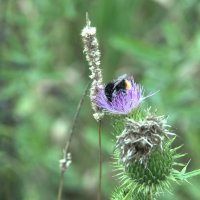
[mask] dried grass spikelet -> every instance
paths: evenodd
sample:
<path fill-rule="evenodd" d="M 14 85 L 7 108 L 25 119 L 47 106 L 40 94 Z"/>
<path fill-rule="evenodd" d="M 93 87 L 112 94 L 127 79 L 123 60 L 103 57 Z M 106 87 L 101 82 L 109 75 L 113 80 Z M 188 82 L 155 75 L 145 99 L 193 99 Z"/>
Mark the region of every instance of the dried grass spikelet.
<path fill-rule="evenodd" d="M 95 102 L 94 101 L 94 100 L 96 97 L 98 91 L 102 86 L 102 72 L 100 68 L 100 54 L 98 41 L 96 37 L 96 29 L 95 27 L 91 27 L 91 23 L 88 17 L 88 15 L 86 15 L 86 25 L 83 29 L 81 33 L 82 39 L 84 44 L 84 48 L 83 52 L 84 52 L 86 56 L 86 60 L 87 60 L 90 67 L 91 75 L 89 76 L 92 80 L 92 82 L 90 90 L 90 94 L 91 104 L 94 111 L 94 115 L 93 113 L 94 118 L 98 121 L 104 116 L 104 113 L 97 107 Z"/>
<path fill-rule="evenodd" d="M 158 147 L 161 151 L 162 149 L 162 143 L 165 137 L 168 137 L 168 135 L 174 135 L 174 134 L 168 131 L 167 128 L 168 126 L 166 122 L 166 118 L 162 116 L 160 116 L 148 115 L 144 120 L 140 121 L 136 121 L 132 119 L 127 118 L 125 121 L 125 128 L 122 133 L 121 135 L 117 136 L 117 141 L 116 146 L 119 151 L 120 155 L 121 162 L 126 166 L 129 166 L 132 162 L 137 161 L 138 161 L 142 164 L 146 164 L 150 155 L 151 155 L 152 151 Z"/>
<path fill-rule="evenodd" d="M 68 170 L 68 168 L 72 162 L 71 155 L 71 153 L 67 153 L 67 154 L 68 155 L 64 156 L 64 158 L 59 161 L 59 164 L 62 171 L 65 171 L 67 168 Z M 63 154 L 65 155 L 65 153 Z"/>

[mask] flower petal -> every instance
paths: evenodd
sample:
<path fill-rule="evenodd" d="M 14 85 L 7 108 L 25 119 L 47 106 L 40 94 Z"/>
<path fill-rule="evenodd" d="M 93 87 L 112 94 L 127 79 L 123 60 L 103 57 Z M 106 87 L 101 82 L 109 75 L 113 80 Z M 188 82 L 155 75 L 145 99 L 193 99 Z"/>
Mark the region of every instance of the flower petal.
<path fill-rule="evenodd" d="M 113 114 L 120 114 L 125 115 L 129 113 L 139 105 L 142 100 L 142 88 L 134 82 L 133 78 L 129 76 L 128 80 L 131 84 L 131 88 L 130 88 L 126 90 L 120 90 L 115 93 L 117 94 L 113 94 L 112 101 L 110 102 L 107 98 L 105 92 L 105 86 L 100 87 L 97 94 L 95 99 L 94 100 L 94 101 L 99 108 L 106 112 Z"/>

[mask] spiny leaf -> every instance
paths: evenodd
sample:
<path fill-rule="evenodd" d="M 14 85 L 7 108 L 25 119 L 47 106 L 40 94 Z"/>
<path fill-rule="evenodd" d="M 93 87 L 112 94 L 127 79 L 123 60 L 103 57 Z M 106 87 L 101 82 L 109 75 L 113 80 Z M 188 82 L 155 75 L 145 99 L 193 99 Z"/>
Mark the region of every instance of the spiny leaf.
<path fill-rule="evenodd" d="M 185 154 L 175 154 L 174 157 L 176 159 L 181 158 L 187 155 L 187 153 L 183 153 Z"/>
<path fill-rule="evenodd" d="M 190 159 L 188 162 L 183 168 L 180 173 L 185 174 L 188 166 L 190 162 Z"/>
<path fill-rule="evenodd" d="M 200 175 L 200 169 L 196 170 L 194 170 L 190 172 L 184 174 L 184 179 L 186 179 L 196 176 Z"/>

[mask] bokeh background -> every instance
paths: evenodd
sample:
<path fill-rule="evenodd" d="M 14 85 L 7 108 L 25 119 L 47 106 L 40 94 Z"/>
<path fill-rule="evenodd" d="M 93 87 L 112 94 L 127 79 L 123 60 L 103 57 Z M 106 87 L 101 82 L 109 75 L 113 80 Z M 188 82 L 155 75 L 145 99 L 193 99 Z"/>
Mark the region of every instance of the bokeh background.
<path fill-rule="evenodd" d="M 189 170 L 200 168 L 200 70 L 200 0 L 100 0 L 56 0 L 0 0 L 0 7 L 0 164 L 0 200 L 56 200 L 60 173 L 58 162 L 62 155 L 62 149 L 67 136 L 77 104 L 88 81 L 89 70 L 82 51 L 83 47 L 80 35 L 81 30 L 85 24 L 85 14 L 88 10 L 93 25 L 97 27 L 97 34 L 102 54 L 102 66 L 105 83 L 121 74 L 132 74 L 137 82 L 144 86 L 146 94 L 160 90 L 158 94 L 146 100 L 146 106 L 150 106 L 160 114 L 169 116 L 169 122 L 172 126 L 172 130 L 177 133 L 178 137 L 174 145 L 185 144 L 180 151 L 189 153 L 181 161 L 187 163 L 190 158 Z M 96 198 L 96 190 L 98 183 L 98 125 L 92 117 L 92 110 L 87 96 L 82 108 L 70 149 L 73 162 L 66 173 L 64 188 L 63 199 L 70 200 L 92 200 Z M 113 189 L 118 184 L 112 173 L 111 158 L 114 142 L 112 125 L 107 118 L 103 123 L 103 192 L 104 200 L 109 199 Z M 192 184 L 174 185 L 169 193 L 165 193 L 160 199 L 167 200 L 175 199 L 180 200 L 200 200 L 200 176 L 191 180 Z"/>

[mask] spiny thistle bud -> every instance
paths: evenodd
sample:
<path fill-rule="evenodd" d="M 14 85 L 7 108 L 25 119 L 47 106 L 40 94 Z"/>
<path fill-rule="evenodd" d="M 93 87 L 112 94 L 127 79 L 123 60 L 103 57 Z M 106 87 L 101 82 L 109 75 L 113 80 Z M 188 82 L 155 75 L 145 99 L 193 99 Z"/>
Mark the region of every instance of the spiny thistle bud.
<path fill-rule="evenodd" d="M 173 141 L 172 139 L 167 142 L 163 144 L 163 148 L 162 152 L 154 150 L 149 156 L 148 161 L 145 166 L 139 162 L 134 161 L 128 166 L 124 166 L 121 162 L 121 166 L 118 161 L 115 167 L 120 171 L 119 174 L 120 177 L 123 181 L 121 188 L 124 192 L 123 194 L 123 198 L 113 198 L 113 200 L 121 200 L 125 199 L 130 200 L 145 200 L 149 199 L 151 200 L 155 199 L 160 193 L 168 189 L 169 189 L 170 181 L 176 179 L 173 167 L 176 163 L 175 161 L 176 157 L 176 153 L 174 149 L 171 148 L 171 144 Z M 115 153 L 116 160 L 120 159 L 119 158 L 119 153 Z M 115 191 L 112 196 L 114 197 L 116 196 Z"/>
<path fill-rule="evenodd" d="M 114 156 L 115 160 L 113 164 L 118 173 L 117 174 L 122 182 L 113 193 L 111 200 L 155 200 L 162 193 L 170 188 L 171 181 L 181 182 L 189 178 L 200 174 L 200 170 L 196 170 L 186 173 L 187 165 L 177 162 L 177 159 L 182 157 L 186 154 L 178 154 L 177 151 L 181 146 L 172 149 L 172 144 L 176 137 L 170 138 L 167 136 L 176 134 L 169 132 L 166 118 L 162 116 L 157 116 L 149 114 L 149 109 L 143 113 L 138 110 L 123 121 L 119 119 L 117 119 L 115 126 L 123 134 L 117 136 L 116 149 L 114 152 Z M 124 128 L 121 126 L 124 122 Z"/>
<path fill-rule="evenodd" d="M 102 111 L 97 107 L 95 102 L 94 101 L 94 100 L 96 97 L 98 91 L 102 86 L 102 72 L 100 68 L 100 54 L 98 41 L 96 37 L 96 29 L 95 27 L 91 27 L 91 23 L 87 14 L 86 19 L 86 25 L 82 31 L 81 34 L 84 45 L 84 49 L 83 51 L 86 55 L 86 60 L 87 60 L 90 67 L 91 75 L 89 76 L 92 80 L 92 82 L 90 90 L 90 96 L 92 107 L 95 113 L 94 112 L 94 117 L 98 122 L 104 115 Z"/>
<path fill-rule="evenodd" d="M 164 139 L 165 135 L 167 138 L 171 133 L 166 129 L 167 125 L 166 123 L 166 119 L 162 116 L 156 117 L 158 116 L 150 115 L 152 116 L 147 116 L 144 120 L 138 121 L 136 121 L 132 119 L 126 118 L 125 121 L 125 128 L 121 135 L 117 136 L 117 141 L 116 146 L 119 150 L 121 159 L 121 161 L 123 165 L 128 166 L 134 161 L 138 161 L 141 163 L 146 165 L 150 155 L 151 155 L 152 151 L 158 147 L 162 150 L 162 143 Z"/>
<path fill-rule="evenodd" d="M 127 186 L 128 187 L 122 188 L 124 191 L 123 195 L 129 197 L 128 199 L 133 199 L 137 200 L 142 199 L 146 200 L 150 196 L 155 196 L 156 193 L 161 191 L 164 187 L 168 185 L 168 180 L 172 173 L 173 166 L 175 158 L 174 156 L 175 152 L 171 148 L 172 139 L 167 142 L 163 139 L 168 138 L 168 135 L 175 135 L 167 130 L 167 126 L 168 127 L 166 118 L 162 116 L 151 115 L 148 113 L 146 117 L 137 121 L 130 118 L 125 119 L 124 129 L 121 135 L 117 136 L 116 148 L 116 157 L 118 161 L 118 166 L 121 162 L 121 169 L 123 172 L 123 179 L 126 180 Z"/>

